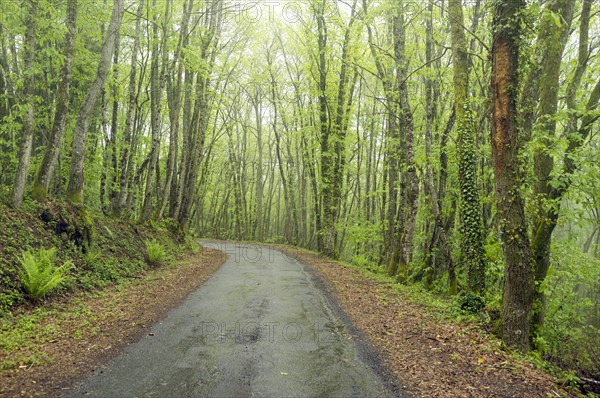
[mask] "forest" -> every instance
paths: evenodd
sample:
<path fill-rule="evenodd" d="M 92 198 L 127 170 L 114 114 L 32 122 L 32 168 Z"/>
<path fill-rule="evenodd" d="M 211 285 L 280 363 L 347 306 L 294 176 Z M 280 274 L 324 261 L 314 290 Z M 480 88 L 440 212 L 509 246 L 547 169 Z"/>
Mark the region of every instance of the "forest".
<path fill-rule="evenodd" d="M 108 217 L 142 224 L 165 223 L 185 234 L 222 239 L 293 244 L 391 276 L 400 284 L 417 285 L 471 308 L 510 349 L 538 356 L 589 377 L 600 378 L 600 26 L 600 4 L 593 0 L 328 0 L 278 1 L 192 0 L 2 0 L 0 8 L 0 200 L 17 210 L 29 202 L 58 201 Z"/>

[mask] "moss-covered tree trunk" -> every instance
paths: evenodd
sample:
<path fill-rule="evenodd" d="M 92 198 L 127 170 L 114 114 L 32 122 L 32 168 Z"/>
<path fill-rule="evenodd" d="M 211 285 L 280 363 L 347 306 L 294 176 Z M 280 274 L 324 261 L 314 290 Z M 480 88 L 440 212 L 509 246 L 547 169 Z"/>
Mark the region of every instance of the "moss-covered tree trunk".
<path fill-rule="evenodd" d="M 113 204 L 113 212 L 119 216 L 127 204 L 128 193 L 128 189 L 131 178 L 132 161 L 130 162 L 133 137 L 135 108 L 136 108 L 137 90 L 137 68 L 141 31 L 141 22 L 144 0 L 139 0 L 136 12 L 136 18 L 132 49 L 131 54 L 130 70 L 128 86 L 128 96 L 127 107 L 125 115 L 125 127 L 123 132 L 123 136 L 119 166 L 119 176 L 118 193 Z"/>
<path fill-rule="evenodd" d="M 450 0 L 448 6 L 449 17 L 453 55 L 453 83 L 455 98 L 456 119 L 458 130 L 458 154 L 460 190 L 460 208 L 462 232 L 461 251 L 461 262 L 468 271 L 468 288 L 474 292 L 482 293 L 485 288 L 485 254 L 483 246 L 482 212 L 477 181 L 476 137 L 467 97 L 469 84 L 469 66 L 466 41 L 464 30 L 464 21 L 461 0 Z"/>
<path fill-rule="evenodd" d="M 153 0 L 153 5 L 152 9 L 153 15 L 152 52 L 150 76 L 151 127 L 152 141 L 149 157 L 150 161 L 146 178 L 145 191 L 141 215 L 141 221 L 147 221 L 150 219 L 153 207 L 154 179 L 154 174 L 158 164 L 160 149 L 162 100 L 165 78 L 165 67 L 168 60 L 167 39 L 164 30 L 159 38 L 159 25 L 166 27 L 169 22 L 170 4 L 166 1 L 163 23 L 159 24 L 157 5 L 156 0 Z M 161 43 L 161 47 L 159 50 L 159 43 Z"/>
<path fill-rule="evenodd" d="M 173 55 L 171 61 L 172 69 L 177 71 L 173 76 L 167 73 L 166 80 L 166 88 L 170 124 L 169 135 L 169 149 L 166 168 L 166 176 L 162 198 L 160 200 L 160 206 L 155 219 L 161 219 L 164 215 L 167 209 L 167 204 L 176 202 L 177 192 L 177 161 L 179 156 L 180 136 L 180 120 L 182 104 L 182 83 L 186 51 L 189 44 L 189 37 L 188 28 L 190 17 L 190 12 L 187 8 L 192 6 L 187 0 L 183 5 L 184 13 L 176 50 Z M 167 27 L 163 27 L 163 37 L 168 37 Z M 168 57 L 168 53 L 163 53 L 163 57 Z"/>
<path fill-rule="evenodd" d="M 35 66 L 37 39 L 37 25 L 38 1 L 29 1 L 25 17 L 26 19 L 26 29 L 24 39 L 24 83 L 23 88 L 24 108 L 24 113 L 22 117 L 22 136 L 20 148 L 20 153 L 16 177 L 13 185 L 12 196 L 12 204 L 16 207 L 20 207 L 23 201 L 24 194 L 28 175 L 33 141 L 35 130 L 35 109 L 36 105 L 35 90 Z"/>
<path fill-rule="evenodd" d="M 524 203 L 520 193 L 520 183 L 518 133 L 516 118 L 518 75 L 520 24 L 518 13 L 525 6 L 523 1 L 507 0 L 497 4 L 494 14 L 494 33 L 492 49 L 492 88 L 493 104 L 492 145 L 498 214 L 505 261 L 505 276 L 502 313 L 503 337 L 506 344 L 523 352 L 529 351 L 529 325 L 531 317 L 533 298 L 533 265 L 524 209 Z"/>
<path fill-rule="evenodd" d="M 201 40 L 202 46 L 199 57 L 203 60 L 201 71 L 196 75 L 195 102 L 192 113 L 190 113 L 191 100 L 187 95 L 194 95 L 187 90 L 184 108 L 184 133 L 189 130 L 189 134 L 187 134 L 188 146 L 183 148 L 181 174 L 179 181 L 179 189 L 176 214 L 177 221 L 182 231 L 188 231 L 197 189 L 197 182 L 203 155 L 204 146 L 212 102 L 212 96 L 210 91 L 212 87 L 212 74 L 219 49 L 218 44 L 221 37 L 224 5 L 222 0 L 212 0 L 211 2 L 202 4 L 205 8 L 202 18 L 204 28 Z M 189 82 L 186 75 L 186 90 L 190 89 Z M 191 117 L 186 123 L 186 114 Z"/>
<path fill-rule="evenodd" d="M 45 199 L 48 195 L 49 186 L 52 180 L 62 145 L 64 136 L 66 121 L 69 109 L 72 63 L 74 57 L 75 47 L 77 12 L 78 7 L 77 0 L 69 0 L 67 4 L 67 19 L 66 23 L 67 31 L 64 41 L 64 63 L 61 69 L 60 76 L 60 81 L 56 95 L 56 104 L 53 123 L 50 135 L 50 141 L 45 150 L 43 160 L 37 173 L 33 188 L 33 194 L 35 199 Z"/>
<path fill-rule="evenodd" d="M 72 203 L 77 204 L 83 203 L 84 167 L 86 150 L 87 132 L 90 120 L 105 83 L 109 71 L 111 67 L 116 38 L 121 26 L 124 9 L 124 0 L 114 0 L 113 9 L 111 19 L 102 48 L 99 62 L 95 78 L 87 92 L 79 111 L 75 128 L 71 156 L 71 166 L 68 186 L 66 195 L 68 200 Z"/>
<path fill-rule="evenodd" d="M 319 249 L 325 254 L 334 258 L 339 256 L 338 247 L 337 222 L 339 217 L 343 179 L 343 173 L 345 166 L 345 147 L 347 127 L 347 116 L 352 98 L 350 71 L 348 64 L 351 34 L 351 29 L 356 17 L 355 9 L 357 0 L 353 2 L 350 21 L 344 28 L 344 38 L 342 43 L 338 86 L 335 101 L 331 101 L 327 96 L 328 84 L 328 68 L 332 65 L 328 61 L 326 54 L 328 50 L 328 30 L 325 12 L 328 2 L 324 0 L 314 5 L 314 12 L 317 25 L 317 43 L 318 53 L 316 61 L 318 70 L 318 106 L 321 158 L 321 209 L 323 213 L 321 229 L 319 233 Z"/>
<path fill-rule="evenodd" d="M 396 156 L 398 160 L 400 186 L 399 187 L 399 203 L 396 212 L 396 221 L 394 227 L 394 235 L 393 252 L 387 272 L 392 276 L 397 275 L 399 281 L 403 281 L 407 278 L 408 267 L 412 259 L 413 242 L 418 204 L 419 184 L 414 157 L 414 124 L 408 96 L 406 46 L 406 36 L 404 10 L 404 3 L 400 0 L 396 5 L 392 19 L 392 25 L 394 48 L 394 64 L 396 71 L 393 98 L 397 98 L 399 144 L 396 149 Z"/>
<path fill-rule="evenodd" d="M 542 145 L 538 147 L 534 153 L 534 172 L 535 176 L 534 193 L 534 198 L 537 202 L 536 206 L 539 210 L 539 215 L 534 222 L 532 245 L 532 253 L 535 263 L 535 275 L 536 287 L 532 332 L 536 332 L 543 322 L 545 302 L 543 292 L 539 289 L 548 272 L 550 264 L 550 250 L 552 235 L 558 219 L 558 210 L 560 205 L 557 201 L 563 195 L 557 195 L 551 175 L 555 167 L 553 158 L 548 149 L 554 147 L 554 139 L 556 132 L 556 119 L 552 116 L 556 114 L 558 106 L 559 84 L 563 54 L 572 22 L 575 2 L 571 0 L 554 0 L 548 4 L 541 26 L 539 39 L 543 50 L 541 62 L 542 67 L 539 90 L 540 96 L 537 137 Z M 559 27 L 553 16 L 559 16 Z"/>
<path fill-rule="evenodd" d="M 448 290 L 450 295 L 455 295 L 458 289 L 454 262 L 449 247 L 447 235 L 447 224 L 451 224 L 443 214 L 443 205 L 447 189 L 447 179 L 448 157 L 446 148 L 449 136 L 455 121 L 455 110 L 452 109 L 448 122 L 439 136 L 439 170 L 437 179 L 435 171 L 434 162 L 427 162 L 424 183 L 424 193 L 431 212 L 431 219 L 429 220 L 428 237 L 424 243 L 424 252 L 426 256 L 425 268 L 422 272 L 428 286 L 432 285 L 434 280 L 443 270 L 447 269 L 448 275 Z M 433 79 L 433 71 L 441 68 L 440 59 L 434 60 L 434 40 L 433 21 L 434 1 L 430 0 L 428 7 L 429 15 L 426 26 L 425 53 L 425 61 L 430 71 L 425 82 L 425 107 L 426 111 L 425 150 L 426 158 L 431 159 L 433 155 L 432 147 L 434 139 L 433 132 L 436 118 L 440 116 L 438 110 L 440 99 L 440 81 Z"/>

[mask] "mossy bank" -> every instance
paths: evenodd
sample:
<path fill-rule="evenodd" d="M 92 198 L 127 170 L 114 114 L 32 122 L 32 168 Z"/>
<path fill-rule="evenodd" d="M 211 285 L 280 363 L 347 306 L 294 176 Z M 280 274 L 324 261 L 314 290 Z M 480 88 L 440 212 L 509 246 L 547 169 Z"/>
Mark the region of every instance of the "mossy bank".
<path fill-rule="evenodd" d="M 24 204 L 19 211 L 0 203 L 0 290 L 0 317 L 19 307 L 39 304 L 32 301 L 24 288 L 20 274 L 22 254 L 28 251 L 33 252 L 42 249 L 56 249 L 55 261 L 57 265 L 67 262 L 73 263 L 63 281 L 51 292 L 43 297 L 46 301 L 70 294 L 74 291 L 99 289 L 127 278 L 134 278 L 151 266 L 157 266 L 156 261 L 148 261 L 148 245 L 164 249 L 163 263 L 190 251 L 194 245 L 193 241 L 179 234 L 174 226 L 168 223 L 142 225 L 105 216 L 65 202 L 46 202 L 40 203 L 31 201 Z"/>

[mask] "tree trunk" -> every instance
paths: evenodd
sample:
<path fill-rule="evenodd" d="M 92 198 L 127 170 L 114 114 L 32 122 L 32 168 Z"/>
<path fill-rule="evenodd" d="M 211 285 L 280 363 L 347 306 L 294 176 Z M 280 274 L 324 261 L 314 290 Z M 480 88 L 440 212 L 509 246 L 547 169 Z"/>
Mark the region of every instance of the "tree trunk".
<path fill-rule="evenodd" d="M 328 103 L 326 95 L 327 87 L 327 65 L 326 61 L 327 33 L 326 21 L 324 16 L 325 0 L 316 6 L 315 12 L 315 16 L 317 23 L 317 40 L 318 56 L 317 60 L 318 76 L 318 106 L 321 158 L 321 197 L 318 199 L 321 203 L 321 209 L 323 213 L 321 230 L 317 231 L 319 238 L 319 250 L 325 254 L 330 256 L 335 257 L 334 248 L 334 236 L 335 232 L 334 211 L 332 208 L 332 180 L 333 154 L 330 145 L 330 131 L 328 107 Z"/>
<path fill-rule="evenodd" d="M 137 96 L 137 57 L 140 45 L 141 27 L 141 20 L 144 0 L 139 0 L 138 6 L 136 11 L 135 34 L 131 53 L 130 72 L 128 90 L 128 100 L 125 121 L 125 127 L 123 137 L 123 146 L 119 164 L 119 192 L 113 204 L 113 209 L 116 215 L 120 215 L 126 205 L 128 193 L 128 187 L 131 174 L 131 165 L 129 161 L 133 137 L 134 119 Z"/>
<path fill-rule="evenodd" d="M 494 12 L 494 24 L 495 30 L 492 49 L 492 86 L 493 104 L 492 143 L 497 204 L 505 262 L 505 275 L 502 313 L 503 339 L 506 344 L 523 352 L 527 352 L 530 346 L 529 331 L 533 300 L 533 267 L 524 209 L 524 203 L 520 193 L 520 182 L 518 132 L 516 117 L 517 100 L 516 91 L 511 88 L 519 86 L 518 69 L 520 30 L 520 19 L 519 14 L 524 8 L 524 0 L 505 0 L 496 5 Z"/>
<path fill-rule="evenodd" d="M 548 202 L 558 198 L 554 195 L 553 179 L 551 175 L 554 169 L 554 161 L 552 155 L 546 149 L 553 147 L 556 128 L 556 121 L 553 117 L 557 111 L 561 63 L 573 16 L 575 2 L 571 0 L 553 0 L 547 7 L 561 17 L 561 27 L 557 29 L 556 25 L 547 18 L 543 21 L 541 29 L 543 53 L 541 62 L 542 68 L 540 79 L 540 98 L 538 122 L 540 126 L 539 131 L 541 135 L 540 139 L 543 149 L 537 149 L 534 153 L 534 172 L 536 180 L 534 186 L 534 193 L 541 216 L 536 219 L 534 225 L 534 236 L 531 241 L 531 247 L 536 267 L 535 276 L 536 286 L 541 286 L 541 282 L 545 279 L 550 265 L 550 250 L 552 234 L 558 218 L 558 209 L 552 204 Z M 536 288 L 533 319 L 532 320 L 532 332 L 537 334 L 537 329 L 543 324 L 545 301 L 543 292 Z"/>
<path fill-rule="evenodd" d="M 398 247 L 398 239 L 395 239 L 397 228 L 397 214 L 398 186 L 397 181 L 400 156 L 400 146 L 398 134 L 399 114 L 397 93 L 393 89 L 392 73 L 387 70 L 380 56 L 378 48 L 374 41 L 371 25 L 366 24 L 370 51 L 373 58 L 384 90 L 386 111 L 385 156 L 384 175 L 382 185 L 387 187 L 387 191 L 382 195 L 381 216 L 381 221 L 384 228 L 384 242 L 381 261 L 387 261 L 387 271 L 391 276 L 396 274 L 399 254 Z M 363 13 L 368 15 L 368 0 L 363 0 Z"/>
<path fill-rule="evenodd" d="M 392 20 L 394 48 L 394 59 L 396 71 L 395 92 L 394 98 L 398 98 L 399 120 L 399 143 L 400 193 L 400 199 L 398 209 L 396 213 L 396 220 L 394 234 L 394 248 L 392 258 L 388 270 L 390 275 L 397 275 L 399 281 L 403 282 L 407 279 L 408 267 L 412 259 L 413 241 L 418 204 L 419 183 L 414 160 L 414 123 L 408 97 L 407 70 L 408 65 L 405 54 L 406 40 L 404 9 L 403 1 L 399 1 Z"/>
<path fill-rule="evenodd" d="M 339 257 L 337 223 L 340 218 L 340 207 L 342 199 L 342 191 L 346 161 L 345 154 L 349 112 L 353 99 L 354 88 L 356 84 L 356 74 L 351 79 L 348 63 L 350 48 L 351 30 L 356 17 L 355 11 L 357 0 L 354 0 L 351 9 L 351 16 L 348 24 L 344 29 L 344 37 L 341 50 L 340 68 L 335 111 L 329 146 L 333 156 L 330 168 L 330 182 L 328 186 L 331 192 L 323 198 L 329 197 L 329 201 L 324 208 L 328 216 L 332 218 L 327 224 L 329 228 L 325 230 L 326 242 L 325 252 L 330 254 L 335 258 Z"/>
<path fill-rule="evenodd" d="M 262 94 L 257 91 L 253 103 L 256 121 L 256 129 L 257 147 L 256 184 L 255 188 L 256 204 L 255 219 L 253 228 L 254 236 L 260 243 L 264 240 L 262 220 L 263 220 L 263 144 L 262 121 L 262 107 L 260 95 Z"/>
<path fill-rule="evenodd" d="M 185 172 L 179 182 L 184 189 L 180 194 L 179 210 L 177 220 L 180 227 L 183 231 L 187 231 L 189 219 L 194 202 L 193 198 L 196 192 L 196 182 L 202 157 L 206 131 L 208 124 L 211 99 L 210 94 L 211 73 L 213 69 L 218 48 L 217 44 L 220 37 L 223 7 L 222 0 L 214 0 L 206 6 L 211 10 L 205 14 L 205 33 L 202 39 L 202 46 L 200 55 L 204 62 L 203 70 L 197 75 L 196 92 L 196 101 L 190 127 L 193 138 L 189 151 L 189 155 Z"/>
<path fill-rule="evenodd" d="M 88 126 L 93 112 L 111 67 L 116 38 L 121 25 L 124 11 L 124 0 L 114 0 L 113 9 L 111 19 L 102 48 L 95 79 L 88 90 L 80 109 L 75 127 L 71 158 L 71 166 L 68 186 L 66 195 L 68 200 L 72 203 L 77 204 L 83 204 L 84 167 Z"/>
<path fill-rule="evenodd" d="M 171 202 L 171 210 L 170 214 L 173 219 L 178 220 L 181 209 L 182 202 L 185 189 L 185 185 L 188 169 L 188 159 L 190 156 L 190 151 L 192 146 L 191 127 L 193 96 L 194 80 L 195 74 L 190 67 L 186 67 L 184 82 L 184 91 L 182 137 L 183 144 L 178 176 L 176 188 L 173 193 L 174 196 Z"/>
<path fill-rule="evenodd" d="M 165 69 L 167 60 L 165 56 L 160 56 L 160 50 L 165 55 L 167 54 L 167 39 L 163 31 L 162 45 L 159 51 L 159 21 L 157 7 L 157 1 L 153 0 L 153 7 L 152 9 L 153 15 L 152 56 L 150 77 L 151 125 L 152 143 L 149 157 L 150 162 L 146 179 L 144 200 L 141 215 L 141 221 L 145 222 L 149 220 L 152 214 L 153 202 L 152 198 L 154 187 L 154 173 L 158 165 L 161 133 L 162 93 L 163 95 Z M 169 2 L 166 2 L 165 13 L 163 22 L 163 26 L 166 28 L 169 18 Z M 162 68 L 160 65 L 162 57 Z"/>
<path fill-rule="evenodd" d="M 72 63 L 75 50 L 75 44 L 77 13 L 78 6 L 76 0 L 69 0 L 67 4 L 67 18 L 66 22 L 67 32 L 65 37 L 63 55 L 64 53 L 64 63 L 61 69 L 61 79 L 57 90 L 56 99 L 56 107 L 50 137 L 50 141 L 44 152 L 44 156 L 36 177 L 33 188 L 34 199 L 43 200 L 47 198 L 50 184 L 52 180 L 64 138 L 65 127 L 69 109 Z"/>
<path fill-rule="evenodd" d="M 483 246 L 483 235 L 480 196 L 477 181 L 477 168 L 474 127 L 470 111 L 470 107 L 467 101 L 469 82 L 469 66 L 464 28 L 464 21 L 461 0 L 450 0 L 448 5 L 449 23 L 450 21 L 453 56 L 453 66 L 456 119 L 458 128 L 459 175 L 461 200 L 460 204 L 462 227 L 461 256 L 468 273 L 468 284 L 470 291 L 482 294 L 485 288 L 485 254 Z"/>
<path fill-rule="evenodd" d="M 181 92 L 184 66 L 185 54 L 189 43 L 188 26 L 193 1 L 184 3 L 184 13 L 181 31 L 177 48 L 173 62 L 173 67 L 177 62 L 177 72 L 175 85 L 173 87 L 172 77 L 167 77 L 167 97 L 169 105 L 170 132 L 169 153 L 167 162 L 166 179 L 160 209 L 157 215 L 157 219 L 162 218 L 168 202 L 173 206 L 177 199 L 177 177 L 176 179 L 178 151 L 180 143 L 179 133 L 180 129 L 181 97 Z M 166 26 L 163 36 L 167 37 Z"/>
<path fill-rule="evenodd" d="M 103 211 L 107 216 L 111 207 L 115 200 L 116 194 L 115 188 L 116 188 L 118 168 L 117 157 L 117 136 L 119 116 L 119 73 L 120 36 L 118 33 L 115 42 L 115 46 L 112 67 L 113 65 L 113 74 L 111 78 L 112 104 L 110 130 L 106 128 L 107 123 L 104 116 L 106 104 L 105 101 L 105 93 L 102 97 L 103 104 L 102 115 L 103 126 L 101 130 L 106 131 L 105 144 L 103 155 L 103 166 L 101 178 L 100 199 Z M 105 193 L 108 180 L 108 194 L 109 204 L 105 203 Z"/>
<path fill-rule="evenodd" d="M 11 72 L 8 60 L 8 54 L 6 50 L 4 28 L 0 21 L 0 38 L 1 42 L 0 65 L 0 74 L 4 88 L 1 92 L 6 92 L 6 98 L 3 98 L 0 107 L 0 117 L 7 116 L 14 104 L 15 94 L 14 84 L 11 78 Z"/>
<path fill-rule="evenodd" d="M 24 82 L 23 93 L 25 105 L 25 112 L 22 119 L 23 125 L 23 134 L 17 171 L 12 193 L 12 203 L 16 208 L 20 207 L 23 201 L 24 193 L 29 172 L 29 166 L 35 129 L 35 106 L 36 102 L 35 93 L 35 66 L 37 39 L 37 24 L 38 2 L 34 0 L 25 2 L 29 5 L 26 16 L 26 28 L 24 42 Z"/>

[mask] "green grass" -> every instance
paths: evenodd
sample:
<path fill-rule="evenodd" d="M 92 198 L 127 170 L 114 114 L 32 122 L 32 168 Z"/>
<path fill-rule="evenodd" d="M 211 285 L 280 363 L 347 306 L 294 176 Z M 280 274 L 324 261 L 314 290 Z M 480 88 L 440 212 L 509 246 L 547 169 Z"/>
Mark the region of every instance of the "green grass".
<path fill-rule="evenodd" d="M 41 349 L 44 343 L 53 340 L 59 330 L 55 324 L 46 322 L 56 313 L 47 309 L 39 308 L 31 314 L 25 315 L 19 315 L 14 317 L 9 314 L 0 319 L 0 349 L 9 355 L 2 355 L 2 361 L 0 361 L 0 370 L 8 370 L 24 366 L 28 367 L 42 365 L 48 363 L 50 359 Z"/>

